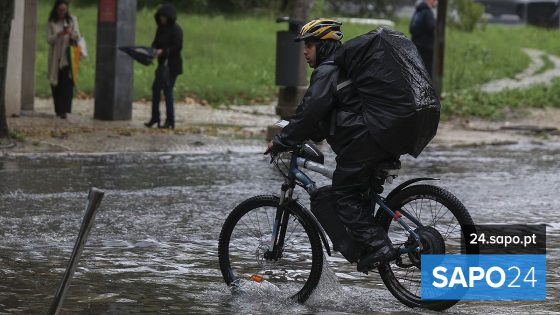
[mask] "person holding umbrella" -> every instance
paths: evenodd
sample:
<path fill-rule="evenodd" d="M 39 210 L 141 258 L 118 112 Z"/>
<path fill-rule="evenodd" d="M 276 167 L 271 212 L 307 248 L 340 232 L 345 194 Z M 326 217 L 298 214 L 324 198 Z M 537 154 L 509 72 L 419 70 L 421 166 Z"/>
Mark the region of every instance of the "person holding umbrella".
<path fill-rule="evenodd" d="M 156 124 L 160 128 L 175 128 L 173 90 L 177 76 L 183 73 L 181 53 L 183 42 L 183 33 L 181 28 L 176 22 L 177 12 L 174 6 L 170 4 L 163 4 L 157 11 L 155 15 L 155 20 L 158 26 L 152 46 L 158 59 L 158 64 L 154 81 L 152 87 L 152 112 L 150 121 L 144 124 L 147 127 L 151 127 Z M 165 97 L 166 109 L 166 119 L 164 124 L 160 126 L 160 117 L 159 104 L 162 90 Z"/>

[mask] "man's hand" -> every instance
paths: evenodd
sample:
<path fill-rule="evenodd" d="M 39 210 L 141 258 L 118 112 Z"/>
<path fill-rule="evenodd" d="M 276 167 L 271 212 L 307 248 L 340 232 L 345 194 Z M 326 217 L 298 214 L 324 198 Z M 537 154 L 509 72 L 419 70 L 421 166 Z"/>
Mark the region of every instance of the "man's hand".
<path fill-rule="evenodd" d="M 157 57 L 161 56 L 163 54 L 163 50 L 161 49 L 156 49 L 156 52 L 155 53 Z"/>
<path fill-rule="evenodd" d="M 265 155 L 270 153 L 274 151 L 272 151 L 273 143 L 274 142 L 270 141 L 267 144 L 267 148 L 264 154 L 265 154 Z"/>

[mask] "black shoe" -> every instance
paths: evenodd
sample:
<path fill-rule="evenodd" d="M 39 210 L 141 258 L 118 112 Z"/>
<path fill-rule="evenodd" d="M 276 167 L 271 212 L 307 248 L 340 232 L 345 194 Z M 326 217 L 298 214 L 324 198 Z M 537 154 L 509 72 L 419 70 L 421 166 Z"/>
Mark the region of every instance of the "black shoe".
<path fill-rule="evenodd" d="M 159 126 L 158 124 L 158 128 L 169 129 L 174 129 L 174 124 L 173 122 L 165 121 L 164 125 L 163 126 Z"/>
<path fill-rule="evenodd" d="M 361 272 L 367 273 L 370 270 L 378 266 L 383 263 L 390 261 L 394 259 L 398 256 L 398 250 L 389 244 L 378 249 L 371 247 L 367 249 L 360 259 L 357 265 L 357 270 Z"/>
<path fill-rule="evenodd" d="M 66 113 L 62 113 L 60 116 L 60 118 L 65 119 L 67 118 L 67 114 Z"/>
<path fill-rule="evenodd" d="M 155 124 L 157 123 L 157 127 L 160 128 L 160 124 L 159 120 L 156 120 L 152 119 L 148 122 L 143 124 L 147 127 L 150 128 Z"/>

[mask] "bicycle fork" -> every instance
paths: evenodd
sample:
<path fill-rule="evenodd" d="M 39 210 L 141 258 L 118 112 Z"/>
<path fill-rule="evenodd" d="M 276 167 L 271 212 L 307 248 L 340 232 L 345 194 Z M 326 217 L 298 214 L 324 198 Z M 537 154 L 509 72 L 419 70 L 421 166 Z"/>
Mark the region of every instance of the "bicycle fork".
<path fill-rule="evenodd" d="M 289 185 L 283 184 L 278 208 L 277 209 L 272 229 L 272 234 L 268 250 L 265 254 L 265 258 L 269 260 L 278 260 L 282 255 L 282 249 L 284 245 L 284 241 L 286 234 L 287 227 L 289 218 L 289 213 L 284 210 L 286 201 L 291 200 L 293 195 L 294 187 L 289 187 Z"/>

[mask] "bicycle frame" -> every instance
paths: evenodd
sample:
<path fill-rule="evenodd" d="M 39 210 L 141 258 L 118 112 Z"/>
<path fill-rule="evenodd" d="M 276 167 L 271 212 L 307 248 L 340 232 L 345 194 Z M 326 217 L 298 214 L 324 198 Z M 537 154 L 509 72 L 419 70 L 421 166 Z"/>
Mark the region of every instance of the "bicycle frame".
<path fill-rule="evenodd" d="M 309 178 L 299 167 L 300 165 L 307 169 L 320 173 L 327 177 L 332 178 L 332 172 L 322 165 L 311 161 L 308 161 L 293 152 L 288 170 L 288 173 L 282 186 L 279 205 L 276 213 L 269 249 L 265 255 L 266 259 L 272 259 L 277 260 L 282 256 L 282 252 L 289 216 L 284 210 L 285 205 L 292 200 L 293 192 L 296 185 L 301 186 L 311 195 L 317 188 L 314 181 Z M 378 194 L 373 194 L 371 207 L 375 210 L 375 205 L 379 206 L 380 211 L 384 211 L 391 217 L 416 241 L 414 246 L 398 248 L 400 254 L 420 252 L 423 248 L 419 235 L 402 219 L 403 216 L 412 221 L 418 227 L 424 226 L 418 220 L 404 210 L 393 211 L 387 206 L 383 197 Z M 416 180 L 410 180 L 411 183 Z"/>

